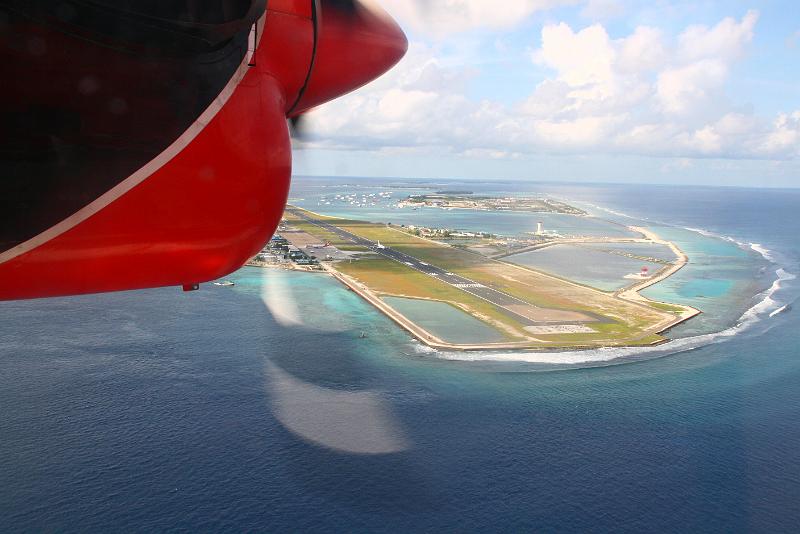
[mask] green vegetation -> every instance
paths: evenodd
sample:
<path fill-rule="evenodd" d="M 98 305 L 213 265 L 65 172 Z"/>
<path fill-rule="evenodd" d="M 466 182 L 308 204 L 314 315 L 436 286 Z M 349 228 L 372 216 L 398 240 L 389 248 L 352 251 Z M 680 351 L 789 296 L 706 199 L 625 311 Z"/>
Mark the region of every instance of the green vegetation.
<path fill-rule="evenodd" d="M 679 315 L 685 311 L 684 309 L 678 306 L 673 305 L 659 302 L 654 302 L 650 301 L 649 305 L 656 309 L 672 313 Z"/>
<path fill-rule="evenodd" d="M 344 240 L 336 234 L 304 220 L 298 218 L 288 213 L 284 216 L 290 223 L 292 227 L 311 235 L 317 237 L 322 241 L 328 241 L 337 248 L 344 251 L 369 251 L 366 247 L 354 244 L 348 241 Z"/>
<path fill-rule="evenodd" d="M 405 265 L 380 256 L 367 256 L 355 262 L 344 262 L 337 265 L 337 270 L 357 280 L 379 294 L 405 297 L 424 298 L 447 302 L 468 312 L 480 319 L 497 327 L 502 323 L 516 331 L 522 331 L 523 325 L 511 319 L 495 306 Z M 510 334 L 508 329 L 502 329 L 510 341 L 519 341 L 523 336 L 517 335 L 515 340 Z"/>
<path fill-rule="evenodd" d="M 319 216 L 347 231 L 405 253 L 418 259 L 509 294 L 529 304 L 514 305 L 506 310 L 398 262 L 376 255 L 364 255 L 358 261 L 337 263 L 336 269 L 360 282 L 378 294 L 432 299 L 451 303 L 504 332 L 510 341 L 528 341 L 531 348 L 549 347 L 633 345 L 648 345 L 665 340 L 656 332 L 685 310 L 679 306 L 652 302 L 632 302 L 598 290 L 516 265 L 489 259 L 476 253 L 415 236 L 387 225 Z M 565 324 L 588 324 L 595 332 L 577 333 L 531 334 L 507 312 L 514 311 L 544 323 Z M 292 225 L 342 248 L 354 246 L 332 233 L 306 221 L 290 217 Z"/>

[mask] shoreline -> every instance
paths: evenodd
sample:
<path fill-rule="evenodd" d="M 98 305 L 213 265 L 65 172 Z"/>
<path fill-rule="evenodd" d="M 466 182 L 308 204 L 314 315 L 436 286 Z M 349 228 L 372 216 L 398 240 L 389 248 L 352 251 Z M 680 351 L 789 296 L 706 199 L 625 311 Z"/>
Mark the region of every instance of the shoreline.
<path fill-rule="evenodd" d="M 651 242 L 663 245 L 668 246 L 676 256 L 678 260 L 670 265 L 666 266 L 660 270 L 654 275 L 641 281 L 641 282 L 619 290 L 614 295 L 628 300 L 644 300 L 650 302 L 658 302 L 643 296 L 639 292 L 668 278 L 680 270 L 688 264 L 689 260 L 688 256 L 678 247 L 673 242 L 661 239 L 658 235 L 653 232 L 642 227 L 629 226 L 630 229 L 641 233 Z"/>
<path fill-rule="evenodd" d="M 319 269 L 291 264 L 258 264 L 254 262 L 248 262 L 249 266 L 309 272 L 327 273 L 365 300 L 423 344 L 434 349 L 456 351 L 497 351 L 510 350 L 522 352 L 561 352 L 577 350 L 594 350 L 602 348 L 621 348 L 652 347 L 672 341 L 666 338 L 644 343 L 613 343 L 606 345 L 598 345 L 594 343 L 576 343 L 570 344 L 558 341 L 540 340 L 541 346 L 531 346 L 532 340 L 474 344 L 449 342 L 438 337 L 387 304 L 378 293 L 340 271 L 331 263 L 320 263 Z M 657 234 L 644 228 L 628 226 L 631 231 L 641 234 L 643 238 L 622 239 L 623 242 L 651 242 L 668 246 L 676 256 L 677 262 L 667 265 L 655 275 L 611 294 L 570 280 L 558 280 L 583 287 L 626 302 L 652 310 L 651 304 L 662 304 L 683 312 L 679 313 L 662 310 L 668 317 L 649 328 L 637 339 L 641 339 L 650 335 L 659 335 L 703 312 L 690 306 L 661 302 L 642 296 L 639 291 L 665 280 L 684 267 L 689 261 L 688 256 L 675 244 L 660 238 Z M 513 264 L 508 264 L 518 268 L 535 272 L 540 275 L 551 277 L 548 273 Z M 308 210 L 304 211 L 326 218 L 341 219 L 340 217 L 331 217 Z M 508 262 L 492 258 L 487 259 L 505 264 Z"/>
<path fill-rule="evenodd" d="M 582 210 L 582 213 L 571 213 L 559 211 L 548 211 L 544 210 L 538 211 L 531 210 L 513 209 L 503 210 L 483 208 L 454 206 L 450 207 L 407 204 L 402 206 L 397 206 L 398 209 L 412 208 L 413 210 L 426 209 L 435 209 L 449 211 L 461 210 L 466 211 L 494 213 L 522 213 L 536 215 L 559 215 L 581 217 L 591 217 L 588 213 Z"/>
<path fill-rule="evenodd" d="M 454 343 L 442 340 L 408 318 L 387 304 L 374 292 L 367 287 L 329 266 L 323 266 L 326 272 L 368 302 L 426 346 L 440 350 L 448 350 L 461 352 L 513 350 L 521 352 L 554 353 L 581 350 L 587 351 L 602 348 L 622 348 L 653 347 L 667 343 L 672 340 L 666 339 L 639 345 L 630 345 L 622 344 L 603 346 L 598 346 L 590 344 L 561 345 L 548 347 L 544 344 L 540 347 L 531 347 L 529 341 L 472 344 Z M 675 324 L 671 324 L 658 331 L 663 331 L 696 315 L 680 319 Z"/>
<path fill-rule="evenodd" d="M 643 238 L 576 238 L 572 240 L 563 240 L 535 246 L 542 248 L 570 242 L 587 242 L 654 243 L 661 244 L 669 247 L 675 255 L 678 261 L 670 264 L 651 277 L 643 279 L 641 283 L 632 285 L 610 293 L 614 297 L 636 305 L 648 306 L 648 303 L 661 304 L 683 309 L 684 313 L 651 329 L 651 333 L 660 334 L 702 313 L 703 312 L 691 306 L 658 301 L 640 295 L 639 291 L 656 284 L 670 277 L 684 267 L 689 261 L 688 256 L 672 242 L 663 239 L 655 233 L 642 227 L 621 225 L 635 233 L 641 234 Z M 500 257 L 488 256 L 487 258 L 513 267 L 534 272 L 540 275 L 558 280 L 562 282 L 588 289 L 600 293 L 609 294 L 609 292 L 569 279 L 559 277 L 553 274 L 522 265 L 503 261 L 504 255 Z M 670 339 L 665 339 L 650 345 L 611 345 L 607 347 L 628 347 L 657 345 L 667 343 Z M 598 348 L 595 346 L 579 346 L 575 345 L 565 349 L 587 349 Z M 453 246 L 425 237 L 416 238 L 429 241 L 446 246 Z"/>

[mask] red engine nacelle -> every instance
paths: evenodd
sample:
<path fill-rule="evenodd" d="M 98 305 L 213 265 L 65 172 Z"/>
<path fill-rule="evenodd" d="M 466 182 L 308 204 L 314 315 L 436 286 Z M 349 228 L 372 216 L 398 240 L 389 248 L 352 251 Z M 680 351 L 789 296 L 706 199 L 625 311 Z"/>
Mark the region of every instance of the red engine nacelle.
<path fill-rule="evenodd" d="M 229 41 L 214 43 L 180 18 L 181 27 L 191 27 L 186 43 L 167 43 L 168 53 L 152 52 L 151 42 L 128 37 L 121 53 L 107 42 L 118 35 L 87 39 L 74 30 L 98 19 L 81 13 L 45 25 L 28 13 L 11 11 L 10 23 L 0 30 L 0 49 L 7 65 L 16 70 L 15 87 L 3 90 L 6 116 L 23 116 L 1 133 L 22 148 L 3 159 L 3 170 L 13 187 L 5 196 L 17 194 L 25 200 L 9 205 L 0 242 L 0 299 L 20 299 L 165 286 L 189 286 L 221 277 L 237 269 L 260 249 L 276 229 L 287 199 L 291 170 L 291 144 L 286 119 L 368 83 L 391 67 L 404 55 L 408 43 L 399 27 L 383 11 L 362 7 L 351 17 L 326 0 L 270 0 L 267 9 L 238 36 L 238 49 Z M 196 96 L 191 79 L 213 80 L 224 68 L 209 69 L 206 59 L 187 66 L 185 57 L 193 57 L 195 44 L 209 47 L 203 53 L 224 65 L 223 48 L 229 46 L 238 61 L 200 114 L 170 135 L 170 125 L 179 124 L 177 109 Z M 149 140 L 172 135 L 167 145 L 142 162 Z M 46 174 L 41 192 L 25 186 Z M 47 124 L 48 110 L 56 107 L 57 128 Z M 51 155 L 52 161 L 35 161 L 37 149 Z M 26 91 L 22 84 L 45 84 Z M 102 180 L 122 172 L 118 180 Z M 65 58 L 65 46 L 73 55 Z M 70 25 L 70 32 L 57 25 Z"/>

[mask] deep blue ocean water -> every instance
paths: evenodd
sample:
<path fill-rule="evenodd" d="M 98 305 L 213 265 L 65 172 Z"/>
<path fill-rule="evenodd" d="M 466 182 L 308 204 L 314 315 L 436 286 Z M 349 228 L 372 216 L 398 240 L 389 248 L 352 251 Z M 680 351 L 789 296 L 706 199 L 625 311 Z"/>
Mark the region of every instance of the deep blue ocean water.
<path fill-rule="evenodd" d="M 786 279 L 767 303 L 744 319 L 719 319 L 718 328 L 732 328 L 726 336 L 708 335 L 663 352 L 587 362 L 561 366 L 487 360 L 459 361 L 425 350 L 358 297 L 325 276 L 246 268 L 232 276 L 234 289 L 209 285 L 186 295 L 177 288 L 0 304 L 0 531 L 48 531 L 445 531 L 793 532 L 800 522 L 800 310 L 767 316 L 798 297 L 797 281 Z M 539 190 L 661 223 L 704 230 L 768 250 L 774 262 L 750 288 L 754 292 L 772 283 L 777 269 L 800 274 L 800 190 L 526 184 L 496 184 L 497 191 Z M 746 308 L 764 300 L 751 294 L 730 298 Z M 743 291 L 744 285 L 712 283 L 718 292 Z"/>

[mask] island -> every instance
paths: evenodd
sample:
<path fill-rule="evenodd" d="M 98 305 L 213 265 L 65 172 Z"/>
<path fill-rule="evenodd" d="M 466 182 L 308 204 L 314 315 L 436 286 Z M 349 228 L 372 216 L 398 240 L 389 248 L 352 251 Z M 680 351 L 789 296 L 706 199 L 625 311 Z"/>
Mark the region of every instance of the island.
<path fill-rule="evenodd" d="M 327 273 L 335 277 L 425 344 L 438 349 L 457 350 L 555 350 L 652 345 L 666 342 L 665 331 L 701 312 L 691 307 L 649 300 L 640 294 L 641 290 L 681 269 L 688 258 L 672 244 L 641 228 L 631 228 L 639 237 L 617 240 L 647 244 L 668 244 L 676 252 L 674 261 L 661 261 L 661 269 L 654 273 L 638 273 L 630 285 L 618 291 L 604 291 L 507 261 L 502 254 L 489 254 L 411 233 L 407 229 L 386 224 L 331 217 L 288 205 L 279 233 L 254 261 L 253 265 L 303 269 Z M 554 236 L 531 246 L 551 246 L 562 238 Z M 616 240 L 604 237 L 605 246 L 612 246 Z"/>
<path fill-rule="evenodd" d="M 399 207 L 430 207 L 446 209 L 462 209 L 492 211 L 512 211 L 536 213 L 556 213 L 574 215 L 585 215 L 585 211 L 560 201 L 547 198 L 521 197 L 505 197 L 501 198 L 488 196 L 474 196 L 457 192 L 444 191 L 436 194 L 411 195 L 399 203 Z"/>

